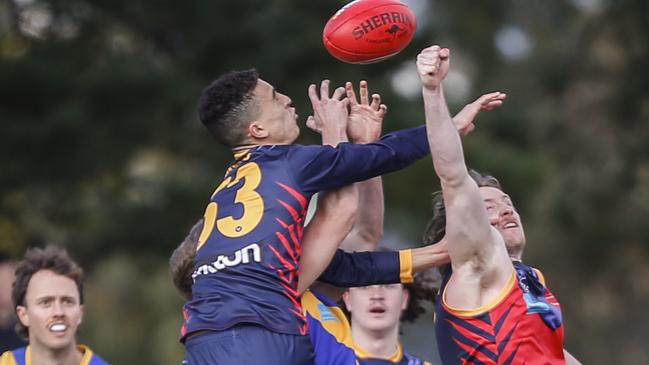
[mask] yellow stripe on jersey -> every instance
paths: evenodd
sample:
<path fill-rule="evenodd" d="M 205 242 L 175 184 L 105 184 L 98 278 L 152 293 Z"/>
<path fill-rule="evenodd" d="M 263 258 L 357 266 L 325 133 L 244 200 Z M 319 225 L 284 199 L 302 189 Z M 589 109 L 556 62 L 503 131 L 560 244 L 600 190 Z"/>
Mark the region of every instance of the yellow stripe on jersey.
<path fill-rule="evenodd" d="M 389 356 L 385 358 L 381 358 L 394 363 L 397 363 L 401 361 L 403 357 L 403 349 L 400 343 L 398 343 L 395 352 Z M 355 344 L 354 349 L 355 353 L 358 358 L 380 358 L 368 352 L 367 352 Z"/>
<path fill-rule="evenodd" d="M 401 283 L 408 284 L 414 281 L 413 275 L 412 256 L 412 249 L 408 249 L 399 251 L 400 267 L 400 277 Z"/>
<path fill-rule="evenodd" d="M 547 287 L 546 284 L 544 276 L 541 271 L 535 268 L 533 268 L 534 270 L 537 274 L 542 285 Z"/>
<path fill-rule="evenodd" d="M 449 305 L 446 300 L 446 286 L 442 295 L 442 302 L 443 306 L 447 309 L 449 313 L 459 317 L 473 317 L 485 313 L 489 311 L 495 307 L 504 300 L 514 287 L 516 280 L 516 274 L 514 269 L 512 268 L 511 276 L 507 283 L 497 296 L 492 300 L 488 303 L 478 308 L 474 309 L 463 309 L 455 308 Z"/>
<path fill-rule="evenodd" d="M 0 365 L 17 365 L 17 363 L 13 355 L 10 351 L 5 351 L 0 358 Z"/>
<path fill-rule="evenodd" d="M 346 317 L 340 308 L 336 307 L 331 307 L 325 306 L 309 289 L 302 294 L 301 303 L 304 311 L 320 322 L 325 330 L 331 334 L 338 342 L 345 344 L 348 348 L 353 348 L 353 344 L 351 332 L 351 327 Z M 327 309 L 327 316 L 332 315 L 333 318 L 330 317 L 324 318 L 321 309 Z M 325 308 L 319 308 L 319 306 L 323 306 Z"/>
<path fill-rule="evenodd" d="M 78 344 L 77 349 L 84 354 L 81 360 L 80 365 L 89 365 L 91 360 L 92 360 L 93 354 L 92 350 L 86 346 L 84 345 L 79 345 Z"/>
<path fill-rule="evenodd" d="M 84 345 L 77 345 L 77 350 L 83 354 L 81 361 L 79 365 L 89 365 L 93 357 L 93 353 L 91 349 Z M 0 358 L 0 365 L 18 365 L 17 361 L 11 351 L 5 351 Z M 25 351 L 25 365 L 32 365 L 31 354 L 31 349 L 28 345 Z"/>

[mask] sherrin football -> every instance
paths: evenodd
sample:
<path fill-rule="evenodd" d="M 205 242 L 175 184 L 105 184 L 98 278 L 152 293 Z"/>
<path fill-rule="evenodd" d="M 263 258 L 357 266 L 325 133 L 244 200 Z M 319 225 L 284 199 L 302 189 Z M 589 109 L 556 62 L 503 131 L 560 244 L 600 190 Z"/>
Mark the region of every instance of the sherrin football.
<path fill-rule="evenodd" d="M 396 54 L 405 48 L 411 41 L 416 29 L 416 18 L 411 9 L 405 4 L 397 0 L 356 0 L 345 5 L 332 16 L 325 25 L 323 32 L 323 42 L 330 54 L 342 61 L 349 63 L 368 63 L 377 62 Z"/>

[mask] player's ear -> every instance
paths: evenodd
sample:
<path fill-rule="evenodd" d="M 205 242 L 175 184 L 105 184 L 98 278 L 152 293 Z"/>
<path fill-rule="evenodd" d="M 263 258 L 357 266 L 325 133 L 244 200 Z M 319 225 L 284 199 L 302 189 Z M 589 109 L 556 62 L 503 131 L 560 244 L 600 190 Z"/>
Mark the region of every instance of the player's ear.
<path fill-rule="evenodd" d="M 263 139 L 268 137 L 269 135 L 269 130 L 262 125 L 261 123 L 257 121 L 252 121 L 248 127 L 248 133 L 252 139 Z"/>
<path fill-rule="evenodd" d="M 401 309 L 404 310 L 407 308 L 410 298 L 410 291 L 405 288 L 405 287 L 401 290 L 403 290 L 402 302 Z"/>
<path fill-rule="evenodd" d="M 345 290 L 342 296 L 342 299 L 348 312 L 352 312 L 350 303 L 349 302 L 349 290 Z"/>
<path fill-rule="evenodd" d="M 82 323 L 84 315 L 84 305 L 80 305 L 80 315 L 78 321 L 78 323 L 76 324 L 80 325 Z"/>
<path fill-rule="evenodd" d="M 26 307 L 20 305 L 16 307 L 16 314 L 21 323 L 24 327 L 29 327 L 29 315 L 28 315 Z"/>

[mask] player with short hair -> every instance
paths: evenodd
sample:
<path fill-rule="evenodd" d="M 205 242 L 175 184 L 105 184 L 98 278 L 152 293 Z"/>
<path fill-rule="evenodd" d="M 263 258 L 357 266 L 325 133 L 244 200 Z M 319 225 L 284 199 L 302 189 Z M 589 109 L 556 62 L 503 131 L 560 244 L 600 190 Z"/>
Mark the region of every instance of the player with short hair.
<path fill-rule="evenodd" d="M 423 360 L 405 351 L 399 340 L 401 321 L 414 322 L 424 310 L 422 306 L 415 287 L 423 277 L 416 275 L 414 283 L 403 284 L 399 283 L 366 286 L 349 288 L 343 295 L 343 300 L 351 321 L 351 330 L 355 354 L 359 365 L 432 365 L 429 361 Z"/>
<path fill-rule="evenodd" d="M 0 358 L 0 365 L 56 364 L 61 365 L 107 365 L 105 361 L 86 346 L 76 344 L 76 334 L 83 317 L 83 273 L 81 268 L 70 258 L 65 250 L 54 246 L 49 246 L 45 249 L 35 248 L 28 250 L 23 258 L 17 265 L 12 293 L 13 300 L 19 321 L 16 331 L 30 341 L 28 346 L 5 352 Z"/>
<path fill-rule="evenodd" d="M 305 317 L 300 304 L 298 286 L 303 226 L 308 201 L 314 193 L 337 188 L 406 167 L 428 153 L 424 126 L 393 133 L 374 143 L 364 144 L 342 143 L 335 148 L 330 146 L 304 146 L 293 144 L 299 133 L 295 111 L 288 97 L 278 92 L 252 69 L 227 74 L 216 80 L 203 91 L 199 103 L 199 114 L 202 121 L 217 140 L 234 150 L 235 160 L 228 169 L 224 179 L 214 192 L 205 211 L 203 229 L 199 237 L 191 299 L 184 308 L 185 320 L 181 338 L 187 346 L 189 364 L 203 364 L 217 358 L 222 362 L 255 363 L 262 360 L 269 364 L 308 364 L 313 362 Z M 344 88 L 338 88 L 329 97 L 329 83 L 326 79 L 321 85 L 319 97 L 313 84 L 308 88 L 314 111 L 312 122 L 330 123 L 335 134 L 343 136 L 347 128 L 348 104 Z M 378 113 L 386 112 L 379 100 L 372 98 L 372 107 Z M 248 349 L 253 347 L 260 349 L 255 356 Z M 239 335 L 246 340 L 232 341 Z M 325 267 L 329 257 L 322 257 Z"/>
<path fill-rule="evenodd" d="M 425 235 L 433 241 L 443 236 L 447 243 L 451 264 L 444 279 L 437 308 L 436 328 L 438 347 L 444 364 L 472 363 L 489 364 L 579 364 L 563 349 L 564 331 L 559 303 L 547 287 L 540 272 L 522 263 L 521 258 L 525 243 L 525 236 L 520 218 L 511 200 L 494 178 L 469 172 L 465 163 L 461 141 L 449 115 L 444 97 L 442 83 L 450 67 L 450 50 L 433 45 L 423 50 L 417 57 L 417 67 L 422 85 L 428 136 L 435 170 L 440 180 L 442 189 L 435 202 L 435 214 Z"/>

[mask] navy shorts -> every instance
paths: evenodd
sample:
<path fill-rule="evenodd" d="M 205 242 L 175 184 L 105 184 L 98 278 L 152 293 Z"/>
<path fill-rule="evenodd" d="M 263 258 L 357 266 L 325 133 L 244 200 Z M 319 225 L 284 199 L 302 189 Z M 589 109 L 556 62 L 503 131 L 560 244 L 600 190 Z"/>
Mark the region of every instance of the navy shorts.
<path fill-rule="evenodd" d="M 185 343 L 187 353 L 183 364 L 190 365 L 238 365 L 314 365 L 313 349 L 309 336 L 283 334 L 271 331 L 261 326 L 249 324 L 241 324 L 222 331 L 211 331 L 191 337 Z"/>

